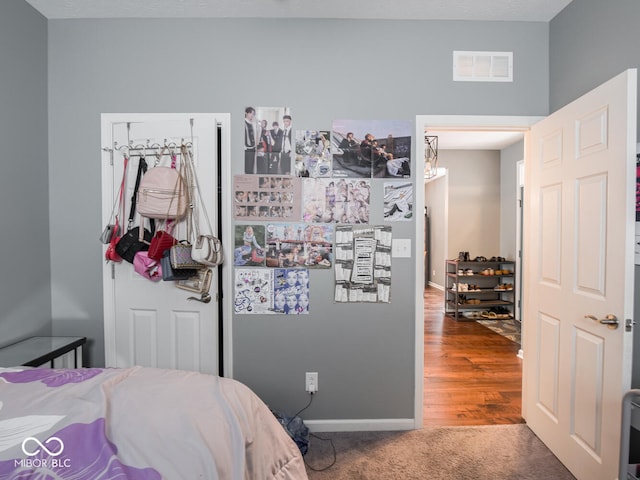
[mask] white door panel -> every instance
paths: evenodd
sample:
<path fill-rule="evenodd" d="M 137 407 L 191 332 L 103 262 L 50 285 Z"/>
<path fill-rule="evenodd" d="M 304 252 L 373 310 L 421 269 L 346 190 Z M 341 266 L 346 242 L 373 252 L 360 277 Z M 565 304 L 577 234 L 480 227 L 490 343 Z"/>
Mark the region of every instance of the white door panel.
<path fill-rule="evenodd" d="M 136 365 L 197 371 L 218 374 L 218 331 L 217 277 L 214 273 L 211 287 L 212 301 L 207 303 L 190 300 L 191 293 L 177 288 L 172 282 L 153 282 L 138 275 L 131 264 L 125 261 L 112 265 L 108 264 L 104 266 L 105 300 L 105 349 L 107 366 L 124 367 Z M 103 166 L 103 219 L 106 224 L 122 177 L 124 144 L 132 147 L 127 177 L 125 199 L 125 227 L 134 188 L 140 153 L 135 146 L 146 146 L 146 160 L 149 168 L 153 168 L 157 160 L 154 153 L 160 151 L 157 146 L 174 145 L 178 169 L 183 165 L 178 146 L 183 143 L 192 144 L 198 177 L 207 212 L 214 228 L 216 224 L 217 154 L 217 122 L 215 114 L 150 114 L 146 115 L 126 114 L 103 115 L 103 146 L 114 148 L 112 168 Z M 188 239 L 185 221 L 175 226 L 174 235 L 179 240 Z M 198 213 L 203 230 L 209 230 L 201 209 Z M 170 156 L 160 159 L 160 165 L 170 166 Z M 140 217 L 136 215 L 134 224 L 139 225 Z"/>
<path fill-rule="evenodd" d="M 525 284 L 523 333 L 525 357 L 523 373 L 523 411 L 528 424 L 579 480 L 617 479 L 620 442 L 621 405 L 623 394 L 630 388 L 632 332 L 625 330 L 625 320 L 633 316 L 633 246 L 635 202 L 636 71 L 630 69 L 533 126 L 527 141 L 525 223 Z M 620 319 L 617 330 L 590 318 L 604 319 L 610 313 Z"/>

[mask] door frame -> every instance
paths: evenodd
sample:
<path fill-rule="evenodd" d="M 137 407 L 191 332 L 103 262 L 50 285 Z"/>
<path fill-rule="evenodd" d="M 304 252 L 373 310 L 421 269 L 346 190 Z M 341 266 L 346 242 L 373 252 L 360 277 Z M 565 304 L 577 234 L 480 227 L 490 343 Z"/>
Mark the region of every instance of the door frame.
<path fill-rule="evenodd" d="M 220 153 L 218 174 L 220 179 L 219 190 L 219 214 L 222 233 L 219 232 L 223 245 L 233 245 L 233 229 L 232 224 L 230 196 L 223 193 L 232 191 L 231 155 L 230 151 L 231 139 L 231 113 L 123 113 L 101 113 L 101 142 L 111 137 L 110 124 L 122 121 L 124 116 L 129 122 L 143 122 L 182 119 L 186 116 L 193 118 L 214 116 L 221 131 L 220 143 L 218 147 Z M 219 338 L 222 348 L 223 376 L 233 377 L 232 326 L 232 295 L 222 295 L 222 299 L 218 300 L 221 306 L 222 316 L 221 326 L 222 334 Z M 115 335 L 113 322 L 108 322 L 107 318 L 115 318 L 115 307 L 113 303 L 105 302 L 103 309 L 105 317 L 104 326 L 105 357 L 110 351 L 115 351 Z M 230 292 L 233 285 L 232 270 L 226 262 L 216 268 L 221 269 L 220 288 L 222 292 Z M 111 268 L 102 268 L 103 299 L 113 299 L 114 295 L 111 272 Z M 110 175 L 112 153 L 109 149 L 113 146 L 102 144 L 102 150 L 103 156 L 101 178 L 101 182 Z M 102 204 L 102 211 L 103 223 L 107 222 L 111 213 L 112 205 Z M 109 341 L 113 348 L 106 348 Z"/>
<path fill-rule="evenodd" d="M 526 150 L 526 133 L 532 125 L 545 117 L 527 116 L 464 115 L 416 115 L 416 157 L 415 168 L 416 174 L 415 211 L 423 212 L 425 207 L 424 184 L 422 176 L 419 172 L 424 172 L 424 132 L 426 126 L 432 131 L 463 130 L 476 131 L 480 130 L 489 131 L 518 131 L 525 132 L 525 152 Z M 424 391 L 424 301 L 417 301 L 423 298 L 424 292 L 424 262 L 416 262 L 415 281 L 414 280 L 416 301 L 415 316 L 415 369 L 414 427 L 418 429 L 423 427 Z M 415 258 L 423 257 L 424 241 L 424 216 L 417 214 L 415 228 Z M 445 256 L 449 254 L 445 247 Z"/>

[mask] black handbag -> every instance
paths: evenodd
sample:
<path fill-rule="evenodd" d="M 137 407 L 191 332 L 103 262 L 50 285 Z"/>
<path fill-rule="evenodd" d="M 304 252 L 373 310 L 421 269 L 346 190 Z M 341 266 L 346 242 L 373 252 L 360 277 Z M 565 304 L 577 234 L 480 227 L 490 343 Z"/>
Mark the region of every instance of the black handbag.
<path fill-rule="evenodd" d="M 122 236 L 116 245 L 115 249 L 122 259 L 132 264 L 136 253 L 140 251 L 148 251 L 153 235 L 148 229 L 144 229 L 143 234 L 140 234 L 140 227 L 134 227 Z"/>

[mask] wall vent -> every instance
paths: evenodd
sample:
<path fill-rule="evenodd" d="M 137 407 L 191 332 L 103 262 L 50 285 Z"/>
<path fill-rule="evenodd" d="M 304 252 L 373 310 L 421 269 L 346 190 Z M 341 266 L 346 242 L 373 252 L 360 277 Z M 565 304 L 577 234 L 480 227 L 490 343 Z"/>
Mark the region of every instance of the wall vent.
<path fill-rule="evenodd" d="M 483 52 L 461 51 L 453 51 L 453 81 L 494 82 L 513 82 L 513 52 Z"/>

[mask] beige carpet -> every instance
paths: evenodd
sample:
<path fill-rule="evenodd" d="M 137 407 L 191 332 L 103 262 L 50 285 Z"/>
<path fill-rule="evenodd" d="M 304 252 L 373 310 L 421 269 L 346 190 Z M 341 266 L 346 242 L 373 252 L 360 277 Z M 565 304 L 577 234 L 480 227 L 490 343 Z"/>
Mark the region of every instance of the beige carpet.
<path fill-rule="evenodd" d="M 310 447 L 305 459 L 310 480 L 469 480 L 505 480 L 509 479 L 552 480 L 576 480 L 525 424 L 471 427 L 428 427 L 420 430 L 403 432 L 359 432 L 317 433 L 318 437 L 331 439 L 337 453 L 334 465 L 323 471 L 315 471 L 329 466 L 334 458 L 332 447 L 329 442 L 320 440 L 312 435 Z"/>

